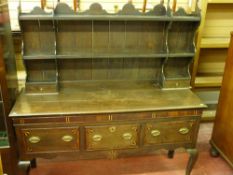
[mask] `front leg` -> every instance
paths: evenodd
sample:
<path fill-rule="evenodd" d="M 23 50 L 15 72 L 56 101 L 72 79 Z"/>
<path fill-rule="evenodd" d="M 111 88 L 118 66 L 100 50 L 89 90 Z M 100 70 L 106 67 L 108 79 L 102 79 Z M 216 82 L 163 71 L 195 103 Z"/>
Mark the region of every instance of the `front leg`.
<path fill-rule="evenodd" d="M 31 165 L 31 161 L 19 161 L 18 164 L 19 170 L 18 175 L 29 175 L 29 173 Z"/>
<path fill-rule="evenodd" d="M 193 167 L 194 166 L 196 162 L 198 157 L 198 153 L 197 149 L 187 149 L 187 151 L 189 154 L 190 155 L 188 163 L 186 169 L 186 175 L 190 175 L 191 171 L 192 171 Z"/>
<path fill-rule="evenodd" d="M 174 157 L 174 153 L 175 151 L 173 150 L 169 150 L 168 153 L 168 158 L 171 159 Z"/>
<path fill-rule="evenodd" d="M 30 164 L 31 168 L 36 168 L 37 167 L 37 163 L 35 158 L 31 160 L 31 166 Z"/>

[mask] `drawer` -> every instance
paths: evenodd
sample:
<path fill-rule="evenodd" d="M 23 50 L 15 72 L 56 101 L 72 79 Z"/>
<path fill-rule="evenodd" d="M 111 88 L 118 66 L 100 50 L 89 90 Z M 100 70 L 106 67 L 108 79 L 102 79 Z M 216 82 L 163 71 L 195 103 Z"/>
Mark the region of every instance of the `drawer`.
<path fill-rule="evenodd" d="M 55 128 L 33 128 L 19 129 L 22 136 L 17 138 L 21 139 L 22 137 L 25 151 L 26 152 L 55 152 L 63 152 L 75 150 L 79 150 L 79 130 L 77 127 L 73 128 L 71 128 L 53 127 Z"/>
<path fill-rule="evenodd" d="M 196 120 L 192 120 L 188 121 L 168 121 L 151 123 L 147 123 L 145 129 L 144 145 L 157 144 L 165 144 L 184 143 L 192 143 L 195 135 L 197 131 L 196 129 L 197 127 L 197 121 Z"/>
<path fill-rule="evenodd" d="M 26 85 L 25 89 L 27 93 L 56 93 L 58 92 L 58 88 L 56 83 L 40 84 L 26 83 Z"/>
<path fill-rule="evenodd" d="M 126 124 L 124 125 L 115 125 L 95 126 L 91 126 L 85 127 L 86 139 L 86 149 L 89 150 L 99 150 L 118 149 L 137 148 L 138 146 L 139 134 L 139 125 L 133 124 Z"/>

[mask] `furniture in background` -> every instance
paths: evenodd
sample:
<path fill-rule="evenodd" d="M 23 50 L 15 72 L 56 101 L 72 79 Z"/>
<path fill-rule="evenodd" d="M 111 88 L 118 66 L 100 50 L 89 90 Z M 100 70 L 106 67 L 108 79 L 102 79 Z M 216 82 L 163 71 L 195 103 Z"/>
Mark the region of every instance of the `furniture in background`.
<path fill-rule="evenodd" d="M 0 0 L 0 150 L 3 167 L 3 172 L 9 175 L 16 175 L 17 161 L 16 142 L 14 132 L 12 121 L 8 116 L 11 108 L 15 100 L 17 92 L 17 85 L 16 70 L 14 52 L 11 34 L 7 2 L 8 1 Z"/>
<path fill-rule="evenodd" d="M 23 39 L 23 57 L 27 74 L 25 89 L 18 98 L 10 114 L 14 124 L 20 157 L 19 165 L 22 169 L 22 174 L 27 174 L 32 160 L 35 167 L 35 157 L 52 158 L 56 156 L 72 156 L 78 159 L 115 158 L 121 157 L 152 154 L 158 149 L 168 149 L 168 157 L 172 158 L 176 148 L 186 148 L 190 156 L 186 170 L 186 175 L 190 174 L 198 154 L 196 147 L 197 136 L 202 109 L 206 107 L 202 102 L 190 89 L 190 75 L 189 68 L 195 54 L 195 47 L 193 39 L 197 28 L 200 22 L 200 12 L 194 0 L 187 12 L 184 8 L 176 8 L 180 3 L 173 5 L 170 1 L 164 5 L 162 1 L 150 11 L 143 13 L 137 10 L 132 3 L 127 3 L 117 14 L 109 14 L 97 3 L 92 4 L 89 10 L 82 12 L 76 12 L 64 3 L 59 3 L 51 14 L 36 6 L 30 13 L 20 13 L 19 18 Z"/>
<path fill-rule="evenodd" d="M 2 165 L 1 154 L 0 156 L 0 175 L 3 175 L 3 170 Z"/>
<path fill-rule="evenodd" d="M 215 116 L 216 110 L 219 94 L 219 90 L 221 86 L 223 72 L 224 70 L 225 60 L 227 56 L 227 50 L 230 40 L 229 35 L 233 28 L 233 0 L 205 0 L 201 2 L 202 18 L 197 37 L 197 53 L 194 60 L 194 64 L 192 74 L 192 79 L 191 83 L 194 91 L 205 103 L 208 107 L 203 113 L 203 120 L 213 121 Z"/>
<path fill-rule="evenodd" d="M 220 154 L 233 168 L 233 151 L 232 147 L 233 143 L 232 137 L 233 129 L 233 110 L 232 106 L 233 102 L 232 96 L 233 86 L 233 31 L 231 34 L 231 40 L 230 45 L 228 51 L 228 56 L 226 60 L 226 64 L 224 72 L 222 86 L 220 92 L 219 102 L 217 108 L 215 121 L 212 136 L 210 143 L 212 147 L 211 152 L 212 156 L 217 156 L 220 152 Z"/>

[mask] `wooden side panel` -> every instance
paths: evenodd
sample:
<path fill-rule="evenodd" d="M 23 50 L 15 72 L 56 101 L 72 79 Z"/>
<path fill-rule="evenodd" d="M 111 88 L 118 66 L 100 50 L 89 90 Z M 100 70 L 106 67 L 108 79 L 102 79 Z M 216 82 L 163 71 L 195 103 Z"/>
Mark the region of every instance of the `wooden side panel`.
<path fill-rule="evenodd" d="M 233 107 L 232 109 L 233 102 L 232 98 L 233 84 L 233 33 L 231 33 L 231 41 L 230 46 L 228 52 L 228 56 L 226 60 L 226 64 L 224 72 L 222 84 L 220 92 L 219 101 L 217 108 L 215 122 L 212 137 L 212 139 L 214 143 L 223 154 L 224 155 L 223 157 L 227 158 L 230 163 L 233 164 L 233 146 L 232 148 L 233 142 L 232 136 L 233 130 Z"/>

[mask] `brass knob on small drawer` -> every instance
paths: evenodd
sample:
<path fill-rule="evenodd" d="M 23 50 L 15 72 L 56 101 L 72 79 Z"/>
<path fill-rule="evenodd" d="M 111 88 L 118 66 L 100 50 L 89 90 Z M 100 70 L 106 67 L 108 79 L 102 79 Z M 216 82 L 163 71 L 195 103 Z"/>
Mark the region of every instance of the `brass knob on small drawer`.
<path fill-rule="evenodd" d="M 69 135 L 64 135 L 62 138 L 63 141 L 66 142 L 71 142 L 73 140 L 73 136 Z"/>
<path fill-rule="evenodd" d="M 188 133 L 189 133 L 189 129 L 185 127 L 183 128 L 181 128 L 179 129 L 179 133 L 184 135 Z"/>
<path fill-rule="evenodd" d="M 116 127 L 115 126 L 111 126 L 110 128 L 109 126 L 109 131 L 112 133 L 116 131 Z"/>
<path fill-rule="evenodd" d="M 40 137 L 36 136 L 32 136 L 28 139 L 29 141 L 29 142 L 34 144 L 40 142 L 41 138 L 40 140 Z"/>
<path fill-rule="evenodd" d="M 122 136 L 124 140 L 131 140 L 133 136 L 132 135 L 131 133 L 124 133 Z"/>
<path fill-rule="evenodd" d="M 98 134 L 94 135 L 93 135 L 92 139 L 94 139 L 92 140 L 97 142 L 102 140 L 102 136 Z"/>
<path fill-rule="evenodd" d="M 155 137 L 159 136 L 161 134 L 159 130 L 152 130 L 151 133 L 152 136 Z"/>

